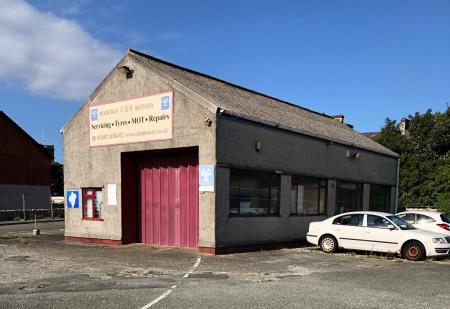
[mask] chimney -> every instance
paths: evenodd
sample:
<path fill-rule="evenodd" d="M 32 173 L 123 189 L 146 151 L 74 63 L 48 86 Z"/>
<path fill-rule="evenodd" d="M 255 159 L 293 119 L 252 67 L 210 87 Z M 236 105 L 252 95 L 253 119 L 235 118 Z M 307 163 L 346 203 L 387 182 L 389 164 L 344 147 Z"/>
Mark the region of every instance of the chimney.
<path fill-rule="evenodd" d="M 405 118 L 402 118 L 400 121 L 399 125 L 399 129 L 402 135 L 408 135 L 409 133 L 409 126 L 410 120 Z"/>
<path fill-rule="evenodd" d="M 331 117 L 341 123 L 344 123 L 344 115 L 335 115 Z"/>

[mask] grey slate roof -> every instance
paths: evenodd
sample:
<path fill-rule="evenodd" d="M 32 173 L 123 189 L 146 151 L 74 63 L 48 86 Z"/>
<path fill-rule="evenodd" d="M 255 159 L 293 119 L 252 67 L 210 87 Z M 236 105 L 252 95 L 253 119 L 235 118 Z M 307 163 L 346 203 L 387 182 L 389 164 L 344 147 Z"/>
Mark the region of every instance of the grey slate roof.
<path fill-rule="evenodd" d="M 381 132 L 361 132 L 363 133 L 359 133 L 366 137 L 371 138 L 369 139 L 373 139 Z"/>
<path fill-rule="evenodd" d="M 128 50 L 129 54 L 137 56 L 142 60 L 208 100 L 221 109 L 230 114 L 259 122 L 277 125 L 281 128 L 331 141 L 353 146 L 396 157 L 396 153 L 357 132 L 327 115 L 318 113 L 284 101 L 247 89 L 210 76 L 181 67 L 133 50 Z"/>

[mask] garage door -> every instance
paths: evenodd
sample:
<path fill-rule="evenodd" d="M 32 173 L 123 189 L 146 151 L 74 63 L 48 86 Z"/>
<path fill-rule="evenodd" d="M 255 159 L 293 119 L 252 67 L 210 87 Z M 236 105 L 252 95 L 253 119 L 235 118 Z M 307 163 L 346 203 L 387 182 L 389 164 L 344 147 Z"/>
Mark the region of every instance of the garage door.
<path fill-rule="evenodd" d="M 140 181 L 140 239 L 141 243 L 197 248 L 198 234 L 198 158 L 197 153 L 188 153 L 160 154 L 149 157 L 140 161 L 139 165 Z"/>

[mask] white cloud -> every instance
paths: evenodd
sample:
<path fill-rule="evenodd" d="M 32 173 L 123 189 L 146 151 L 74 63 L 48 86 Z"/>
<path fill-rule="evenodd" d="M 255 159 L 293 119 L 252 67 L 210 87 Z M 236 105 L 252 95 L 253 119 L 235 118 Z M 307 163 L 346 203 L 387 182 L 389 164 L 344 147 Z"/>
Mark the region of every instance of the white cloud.
<path fill-rule="evenodd" d="M 31 93 L 66 100 L 81 99 L 87 97 L 101 80 L 120 58 L 120 53 L 116 50 L 92 37 L 75 22 L 70 20 L 58 17 L 51 13 L 45 13 L 41 12 L 22 0 L 0 0 L 0 80 L 8 84 L 18 83 Z"/>

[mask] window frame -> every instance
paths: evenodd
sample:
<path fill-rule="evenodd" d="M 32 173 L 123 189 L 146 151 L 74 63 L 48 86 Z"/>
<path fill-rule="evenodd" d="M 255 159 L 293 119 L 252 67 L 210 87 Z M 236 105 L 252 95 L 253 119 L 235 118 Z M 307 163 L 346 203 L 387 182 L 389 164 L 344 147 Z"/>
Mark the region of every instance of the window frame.
<path fill-rule="evenodd" d="M 344 213 L 342 214 L 333 220 L 332 225 L 344 226 L 359 227 L 364 227 L 365 218 L 365 214 L 355 213 L 357 214 L 348 214 Z M 338 220 L 342 221 L 342 218 L 349 216 L 347 217 L 355 216 L 362 217 L 361 223 L 357 225 L 349 224 L 345 224 L 337 223 Z"/>
<path fill-rule="evenodd" d="M 82 188 L 82 220 L 87 221 L 104 221 L 102 214 L 103 214 L 103 200 L 102 203 L 101 208 L 101 212 L 99 217 L 94 217 L 95 211 L 94 212 L 96 201 L 96 192 L 101 192 L 102 196 L 103 194 L 103 188 L 99 187 L 91 187 L 87 188 Z M 85 212 L 87 199 L 92 199 L 92 217 L 89 217 L 85 216 Z M 90 194 L 87 194 L 87 191 L 91 191 L 94 193 Z"/>
<path fill-rule="evenodd" d="M 423 224 L 436 223 L 436 220 L 430 216 L 418 213 L 416 213 L 415 219 L 416 217 L 415 224 Z M 432 221 L 424 222 L 420 222 L 418 221 L 422 219 L 426 220 L 430 220 Z M 423 218 L 420 218 L 421 217 Z"/>
<path fill-rule="evenodd" d="M 298 213 L 293 213 L 292 210 L 292 205 L 290 205 L 290 216 L 297 217 L 321 216 L 327 216 L 328 212 L 328 179 L 324 178 L 317 177 L 311 176 L 295 175 L 291 175 L 291 193 L 292 191 L 293 183 L 293 179 L 296 178 L 303 179 L 316 179 L 318 183 L 318 188 L 317 209 L 317 213 L 312 214 Z M 325 183 L 323 187 L 324 191 L 324 211 L 322 214 L 320 211 L 320 201 L 322 189 L 322 181 L 326 182 Z M 298 195 L 298 188 L 297 190 L 297 197 Z M 292 204 L 292 199 L 290 201 Z"/>
<path fill-rule="evenodd" d="M 229 199 L 229 208 L 228 213 L 229 217 L 280 217 L 280 209 L 281 187 L 281 175 L 277 173 L 265 171 L 254 170 L 235 168 L 230 168 L 230 172 Z M 246 172 L 264 174 L 268 175 L 268 195 L 267 204 L 268 202 L 267 210 L 267 214 L 240 214 L 242 208 L 238 207 L 238 213 L 231 213 L 232 188 L 231 183 L 231 179 L 233 178 L 237 179 L 239 184 L 238 191 L 239 200 L 241 199 L 240 194 L 241 189 L 240 182 L 240 172 Z M 277 214 L 271 214 L 272 204 L 272 177 L 274 176 L 276 177 L 277 185 Z M 232 171 L 236 172 L 235 175 L 232 175 Z"/>
<path fill-rule="evenodd" d="M 393 225 L 395 227 L 397 226 L 394 224 L 388 219 L 382 216 L 371 214 L 367 214 L 366 225 L 367 228 L 385 229 L 389 229 L 388 227 L 389 225 Z M 382 220 L 387 222 L 388 224 L 384 226 L 370 225 L 369 224 L 369 217 L 374 217 L 381 218 Z"/>

